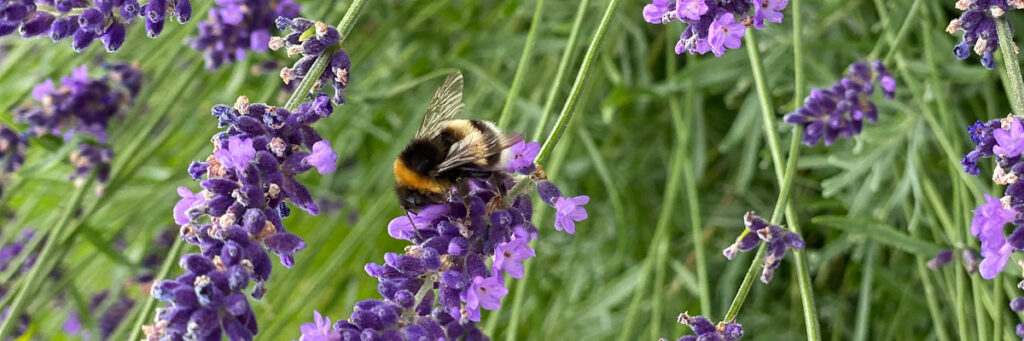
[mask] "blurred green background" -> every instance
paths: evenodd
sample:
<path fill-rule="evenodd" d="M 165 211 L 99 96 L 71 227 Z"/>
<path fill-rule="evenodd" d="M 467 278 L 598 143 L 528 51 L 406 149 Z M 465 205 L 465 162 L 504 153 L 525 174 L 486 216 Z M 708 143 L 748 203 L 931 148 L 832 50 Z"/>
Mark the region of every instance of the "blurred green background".
<path fill-rule="evenodd" d="M 751 209 L 768 218 L 778 194 L 746 51 L 733 49 L 724 56 L 676 56 L 672 51 L 682 25 L 648 25 L 641 16 L 644 0 L 620 1 L 568 131 L 544 169 L 565 194 L 590 196 L 589 217 L 572 236 L 553 230 L 553 211 L 539 204 L 535 222 L 541 231 L 525 280 L 513 280 L 500 311 L 485 312 L 482 324 L 494 339 L 565 340 L 650 340 L 682 336 L 686 328 L 674 322 L 683 310 L 720 320 L 731 301 L 753 254 L 747 252 L 728 262 L 720 253 L 743 230 L 742 214 Z M 1007 308 L 1008 299 L 1022 294 L 1013 285 L 1021 272 L 1013 266 L 994 282 L 969 277 L 953 265 L 934 273 L 922 265 L 938 249 L 977 245 L 965 232 L 981 193 L 997 193 L 985 177 L 964 176 L 957 162 L 970 149 L 964 127 L 975 120 L 1004 116 L 1009 111 L 998 72 L 984 70 L 975 58 L 957 62 L 951 51 L 958 39 L 943 30 L 955 13 L 952 1 L 921 1 L 919 13 L 907 15 L 912 1 L 824 0 L 803 3 L 805 66 L 808 87 L 825 87 L 841 77 L 848 64 L 863 59 L 879 43 L 884 57 L 905 18 L 912 18 L 889 66 L 900 85 L 896 101 L 887 101 L 875 94 L 881 118 L 855 139 L 803 150 L 791 199 L 802 227 L 824 339 L 923 340 L 946 334 L 953 339 L 1013 339 L 1012 328 L 1020 319 Z M 299 325 L 311 321 L 314 308 L 336 320 L 347 317 L 356 301 L 376 297 L 376 281 L 364 273 L 363 266 L 405 246 L 385 233 L 388 221 L 402 213 L 391 190 L 393 158 L 413 134 L 433 90 L 446 73 L 461 69 L 466 78 L 466 117 L 496 120 L 505 102 L 530 28 L 535 1 L 425 0 L 370 0 L 344 45 L 354 60 L 346 104 L 317 126 L 344 161 L 338 171 L 325 177 L 310 171 L 301 178 L 325 209 L 315 218 L 297 210 L 284 223 L 308 243 L 291 270 L 276 264 L 264 300 L 253 302 L 261 329 L 258 340 L 288 340 L 299 337 Z M 87 195 L 84 207 L 96 206 L 76 242 L 60 263 L 64 279 L 47 282 L 40 293 L 66 292 L 59 299 L 34 301 L 27 311 L 33 317 L 31 340 L 78 339 L 60 334 L 60 326 L 74 306 L 71 291 L 85 297 L 112 285 L 141 301 L 147 294 L 129 281 L 154 235 L 171 225 L 177 186 L 199 187 L 184 171 L 192 160 L 207 158 L 217 126 L 208 109 L 246 94 L 252 101 L 282 105 L 287 97 L 276 70 L 258 72 L 260 63 L 285 56 L 252 54 L 243 62 L 210 73 L 202 69 L 201 55 L 185 45 L 210 2 L 194 1 L 197 16 L 187 25 L 169 24 L 159 39 L 148 39 L 136 24 L 120 52 L 107 54 L 96 44 L 83 54 L 44 39 L 2 38 L 6 51 L 0 64 L 0 117 L 10 120 L 12 108 L 29 99 L 31 87 L 47 78 L 60 78 L 79 65 L 99 66 L 99 61 L 136 61 L 146 72 L 142 93 L 129 113 L 111 127 L 115 175 L 104 196 Z M 550 106 L 558 114 L 607 1 L 546 1 L 534 49 L 506 130 L 544 137 L 552 124 L 538 126 L 563 54 L 572 54 Z M 72 191 L 66 148 L 45 146 L 34 140 L 25 167 L 5 182 L 1 237 L 7 242 L 21 229 L 51 225 Z M 790 254 L 771 284 L 756 283 L 738 319 L 750 340 L 792 340 L 804 338 L 802 310 Z M 791 129 L 780 117 L 793 110 L 792 11 L 787 8 L 785 22 L 756 32 L 782 142 L 787 146 Z M 710 307 L 701 311 L 693 231 L 696 222 L 706 249 Z M 304 16 L 333 24 L 340 20 L 349 1 L 302 1 Z M 580 9 L 582 22 L 574 45 L 566 45 Z M 145 142 L 136 154 L 122 153 L 136 138 Z M 126 242 L 124 253 L 112 249 L 115 239 Z"/>

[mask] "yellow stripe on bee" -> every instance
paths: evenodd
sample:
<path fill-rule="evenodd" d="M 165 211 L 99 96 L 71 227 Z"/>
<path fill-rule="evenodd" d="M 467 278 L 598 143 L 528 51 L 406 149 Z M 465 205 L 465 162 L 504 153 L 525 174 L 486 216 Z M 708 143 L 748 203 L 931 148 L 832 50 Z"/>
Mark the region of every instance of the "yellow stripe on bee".
<path fill-rule="evenodd" d="M 399 183 L 412 187 L 424 192 L 443 193 L 446 189 L 444 185 L 437 180 L 425 177 L 415 172 L 406 166 L 404 162 L 400 159 L 396 159 L 394 163 L 394 171 L 396 179 Z"/>

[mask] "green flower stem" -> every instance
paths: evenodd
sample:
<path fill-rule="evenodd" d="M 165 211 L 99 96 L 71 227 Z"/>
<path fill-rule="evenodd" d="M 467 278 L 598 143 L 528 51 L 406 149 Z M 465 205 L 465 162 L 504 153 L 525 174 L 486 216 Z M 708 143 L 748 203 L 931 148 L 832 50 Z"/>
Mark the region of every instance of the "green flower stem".
<path fill-rule="evenodd" d="M 590 74 L 590 69 L 600 47 L 619 0 L 610 0 L 607 6 L 600 23 L 593 37 L 582 62 L 579 71 L 561 112 L 554 127 L 550 132 L 535 160 L 535 164 L 542 165 L 547 159 L 563 134 L 574 113 L 574 109 L 577 103 L 584 84 Z M 528 181 L 519 181 L 508 193 L 505 199 L 506 206 L 517 197 L 523 194 L 532 182 Z"/>
<path fill-rule="evenodd" d="M 57 249 L 55 245 L 61 241 L 60 237 L 71 224 L 71 220 L 81 203 L 85 193 L 91 186 L 95 178 L 94 172 L 88 176 L 83 184 L 76 189 L 69 201 L 65 211 L 63 212 L 54 229 L 50 231 L 46 243 L 38 256 L 36 265 L 29 272 L 10 308 L 8 316 L 16 317 L 20 315 L 27 305 L 29 298 L 34 297 L 35 291 L 41 287 L 40 283 L 47 274 L 40 270 L 46 268 L 45 263 Z M 5 340 L 10 336 L 18 322 L 19 318 L 7 318 L 0 327 L 0 340 Z"/>
<path fill-rule="evenodd" d="M 1005 15 L 995 19 L 999 44 L 999 49 L 1002 54 L 1006 73 L 1009 79 L 1008 87 L 1011 92 L 1010 100 L 1012 109 L 1015 115 L 1019 117 L 1024 116 L 1024 81 L 1021 74 L 1020 66 L 1018 62 L 1018 53 Z"/>
<path fill-rule="evenodd" d="M 414 297 L 414 304 L 411 309 L 406 310 L 404 314 L 404 318 L 412 320 L 415 314 L 416 309 L 415 308 L 420 306 L 424 298 L 427 294 L 433 290 L 434 285 L 437 280 L 439 273 L 435 272 L 430 272 L 425 275 L 423 283 L 417 292 Z"/>
<path fill-rule="evenodd" d="M 774 123 L 775 119 L 767 92 L 767 84 L 764 78 L 756 37 L 751 31 L 745 37 L 749 57 L 762 112 L 762 119 L 773 161 L 777 180 L 780 185 L 780 193 L 770 221 L 774 225 L 781 222 L 784 210 L 790 229 L 796 233 L 800 233 L 799 226 L 789 198 L 799 153 L 799 146 L 802 130 L 799 126 L 793 130 L 787 163 L 784 170 Z M 816 312 L 816 306 L 804 255 L 802 250 L 795 250 L 794 259 L 797 270 L 808 340 L 820 340 L 820 328 Z M 731 321 L 735 319 L 754 281 L 756 273 L 764 256 L 766 248 L 762 245 L 755 256 L 723 321 Z M 802 45 L 798 27 L 794 33 L 796 76 L 796 103 L 800 103 L 803 86 L 802 51 L 798 48 Z"/>
<path fill-rule="evenodd" d="M 157 300 L 148 294 L 131 331 L 130 337 L 126 340 L 139 340 L 141 336 L 142 328 L 146 321 L 150 319 L 150 314 L 154 309 Z M 177 238 L 168 253 L 168 257 L 164 261 L 157 276 L 155 276 L 152 283 L 157 283 L 163 279 L 167 278 L 176 262 L 175 262 L 183 247 L 184 243 L 181 238 Z"/>
<path fill-rule="evenodd" d="M 697 183 L 695 177 L 695 167 L 688 153 L 684 153 L 681 162 L 683 180 L 686 191 L 688 211 L 690 218 L 691 236 L 694 247 L 697 275 L 697 283 L 701 315 L 713 315 L 711 301 L 710 287 L 708 282 L 706 249 L 702 227 L 700 205 L 698 195 Z M 679 114 L 677 97 L 673 96 L 668 99 L 672 115 L 673 123 L 678 134 L 690 131 L 685 127 L 692 126 L 683 120 Z M 695 120 L 695 116 L 700 114 L 697 109 L 696 94 L 692 89 L 685 94 L 685 105 L 691 112 L 690 118 Z M 676 67 L 674 51 L 667 49 L 667 77 L 671 80 L 674 76 Z M 689 140 L 691 136 L 688 132 L 686 138 L 680 139 L 678 148 L 690 149 L 691 145 Z"/>
<path fill-rule="evenodd" d="M 816 311 L 816 304 L 804 250 L 793 250 L 793 259 L 796 270 L 807 337 L 808 340 L 821 341 L 820 323 Z M 791 14 L 793 26 L 794 74 L 794 105 L 800 105 L 805 95 L 805 83 L 803 55 L 803 28 L 801 10 L 801 0 L 791 0 Z M 797 126 L 793 129 L 788 157 L 785 176 L 782 182 L 785 189 L 790 189 L 797 165 L 803 128 L 802 126 Z M 786 199 L 785 212 L 789 228 L 793 233 L 802 234 L 791 202 Z"/>
<path fill-rule="evenodd" d="M 552 85 L 549 89 L 542 112 L 541 117 L 538 122 L 532 140 L 536 141 L 540 139 L 551 113 L 557 95 L 561 86 L 563 79 L 573 55 L 573 51 L 589 4 L 590 0 L 583 0 L 579 2 L 576 14 L 570 34 L 565 44 L 565 48 L 562 54 Z"/>
<path fill-rule="evenodd" d="M 536 32 L 541 25 L 541 21 L 544 4 L 544 0 L 537 0 L 534 13 L 528 33 L 525 45 L 512 83 L 497 124 L 500 127 L 505 128 L 510 117 L 509 113 L 514 105 L 515 101 L 518 96 L 522 79 L 525 74 L 531 60 L 536 40 Z"/>
<path fill-rule="evenodd" d="M 327 67 L 333 54 L 338 50 L 355 24 L 356 20 L 361 12 L 366 0 L 354 0 L 348 9 L 341 21 L 337 26 L 340 36 L 338 43 L 324 51 L 315 61 L 308 73 L 302 80 L 285 104 L 284 108 L 290 111 L 295 110 L 306 96 L 312 89 L 316 82 Z"/>
<path fill-rule="evenodd" d="M 920 17 L 911 14 L 916 12 L 920 5 L 921 0 L 914 0 L 904 18 L 897 33 L 895 38 L 891 39 L 879 39 L 869 54 L 867 59 L 874 59 L 878 57 L 885 42 L 889 42 L 890 48 L 883 61 L 883 64 L 889 65 L 892 61 L 895 52 L 907 35 L 909 31 L 910 24 L 916 20 L 920 20 Z"/>
<path fill-rule="evenodd" d="M 866 340 L 868 335 L 868 316 L 870 315 L 871 307 L 870 303 L 873 289 L 873 282 L 877 253 L 877 244 L 873 242 L 868 242 L 867 248 L 867 255 L 863 266 L 864 270 L 860 285 L 860 292 L 858 296 L 858 300 L 855 327 L 853 340 L 858 341 Z"/>

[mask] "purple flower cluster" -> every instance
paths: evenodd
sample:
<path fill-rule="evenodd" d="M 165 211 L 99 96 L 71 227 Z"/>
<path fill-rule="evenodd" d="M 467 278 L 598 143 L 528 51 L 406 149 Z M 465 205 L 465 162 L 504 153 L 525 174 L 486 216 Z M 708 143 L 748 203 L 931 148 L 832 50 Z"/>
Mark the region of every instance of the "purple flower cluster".
<path fill-rule="evenodd" d="M 872 123 L 877 122 L 878 112 L 870 97 L 874 90 L 874 80 L 878 82 L 882 89 L 885 98 L 892 99 L 895 95 L 896 81 L 881 62 L 876 60 L 870 63 L 858 62 L 850 65 L 846 77 L 836 82 L 828 89 L 813 89 L 804 102 L 804 106 L 785 116 L 784 120 L 788 123 L 803 126 L 805 130 L 802 140 L 807 146 L 812 146 L 824 138 L 825 146 L 830 145 L 840 137 L 849 138 L 860 133 L 865 119 Z"/>
<path fill-rule="evenodd" d="M 321 22 L 316 22 L 303 18 L 296 18 L 292 19 L 281 17 L 276 20 L 277 28 L 283 32 L 290 28 L 291 32 L 283 37 L 272 37 L 269 42 L 269 48 L 275 51 L 284 47 L 289 57 L 298 54 L 302 56 L 291 68 L 286 67 L 282 69 L 280 75 L 285 84 L 291 84 L 292 80 L 302 81 L 309 72 L 317 58 L 323 53 L 332 53 L 327 68 L 316 81 L 310 91 L 314 93 L 320 90 L 329 81 L 334 89 L 332 100 L 336 105 L 345 104 L 344 91 L 349 83 L 351 61 L 348 54 L 338 46 L 341 37 L 339 31 L 334 27 Z"/>
<path fill-rule="evenodd" d="M 5 125 L 0 127 L 0 173 L 6 174 L 13 173 L 20 169 L 24 162 L 27 143 L 27 136 L 18 133 Z"/>
<path fill-rule="evenodd" d="M 646 5 L 643 10 L 644 19 L 649 23 L 661 24 L 679 21 L 687 25 L 675 47 L 675 53 L 705 54 L 710 51 L 716 56 L 722 56 L 727 49 L 738 49 L 741 45 L 741 39 L 749 25 L 757 29 L 764 29 L 764 20 L 781 24 L 783 17 L 782 12 L 788 4 L 788 0 L 747 0 L 725 1 L 703 0 L 653 0 L 653 3 Z"/>
<path fill-rule="evenodd" d="M 365 300 L 357 303 L 348 319 L 332 324 L 315 312 L 316 323 L 303 325 L 300 341 L 375 340 L 489 340 L 475 324 L 481 320 L 481 309 L 498 310 L 502 299 L 508 293 L 503 273 L 520 280 L 525 274 L 524 261 L 536 255 L 528 243 L 537 237 L 537 229 L 531 222 L 533 207 L 529 195 L 519 195 L 509 207 L 503 204 L 503 196 L 516 182 L 509 178 L 470 178 L 467 194 L 454 189 L 447 201 L 425 207 L 417 213 L 395 218 L 389 223 L 388 232 L 391 237 L 412 242 L 403 253 L 386 253 L 383 264 L 370 263 L 365 266 L 366 273 L 379 279 L 378 291 L 384 299 Z M 567 199 L 547 180 L 538 180 L 538 191 L 542 200 L 556 208 L 556 228 L 573 234 L 574 223 L 588 217 L 582 205 L 588 201 L 586 195 Z M 516 158 L 520 169 L 537 167 L 532 163 L 535 152 L 525 151 Z M 534 181 L 531 177 L 518 181 Z"/>
<path fill-rule="evenodd" d="M 961 259 L 965 267 L 966 271 L 970 274 L 977 272 L 980 259 L 980 255 L 977 250 L 969 249 L 964 249 L 961 253 Z M 936 270 L 947 265 L 952 261 L 954 254 L 954 250 L 948 249 L 944 249 L 939 252 L 925 264 L 933 270 Z"/>
<path fill-rule="evenodd" d="M 986 195 L 985 202 L 974 211 L 970 232 L 981 241 L 981 255 L 983 259 L 979 268 L 983 278 L 992 278 L 1003 269 L 1011 253 L 1024 248 L 1024 220 L 1021 214 L 1024 210 L 1024 184 L 1017 180 L 1024 170 L 1024 162 L 1021 162 L 1024 151 L 1024 125 L 1018 117 L 1009 114 L 1006 118 L 991 120 L 987 122 L 977 121 L 968 128 L 970 139 L 976 145 L 975 149 L 965 155 L 961 162 L 965 172 L 974 175 L 980 175 L 980 169 L 977 163 L 983 158 L 994 158 L 997 163 L 991 179 L 997 184 L 1007 185 L 1004 196 L 997 198 Z M 1007 237 L 1003 231 L 1007 223 L 1012 223 L 1015 230 Z"/>
<path fill-rule="evenodd" d="M 192 12 L 190 0 L 151 0 L 143 6 L 136 0 L 100 0 L 92 1 L 70 0 L 0 0 L 0 36 L 10 35 L 16 31 L 24 38 L 47 36 L 55 42 L 72 37 L 71 47 L 80 53 L 98 38 L 109 53 L 118 50 L 122 45 L 126 36 L 126 26 L 134 22 L 137 17 L 142 17 L 145 22 L 145 27 L 148 37 L 155 38 L 161 34 L 166 18 L 172 15 L 177 17 L 178 23 L 185 23 L 190 19 Z"/>
<path fill-rule="evenodd" d="M 226 64 L 230 64 L 245 58 L 246 51 L 266 52 L 276 18 L 281 17 L 291 18 L 299 16 L 301 6 L 291 0 L 217 0 L 209 12 L 207 21 L 199 23 L 199 36 L 190 38 L 187 43 L 193 48 L 203 52 L 207 69 L 214 70 Z"/>
<path fill-rule="evenodd" d="M 108 292 L 104 290 L 92 296 L 89 306 L 92 314 L 99 317 L 96 322 L 99 332 L 100 340 L 109 340 L 113 333 L 123 321 L 125 316 L 129 314 L 136 303 L 132 298 L 123 295 L 117 298 L 111 297 Z M 79 335 L 88 340 L 89 335 L 84 328 L 76 310 L 72 310 L 68 318 L 63 325 L 63 330 L 66 334 L 73 335 Z"/>
<path fill-rule="evenodd" d="M 731 260 L 738 251 L 750 251 L 763 241 L 768 244 L 768 253 L 764 260 L 761 281 L 767 284 L 773 277 L 775 271 L 790 248 L 800 250 L 804 245 L 803 239 L 796 233 L 789 231 L 785 231 L 782 227 L 770 224 L 751 210 L 744 215 L 744 223 L 747 229 L 737 239 L 733 244 L 722 251 L 725 257 Z"/>
<path fill-rule="evenodd" d="M 89 143 L 80 143 L 75 151 L 71 153 L 70 160 L 75 170 L 70 177 L 79 182 L 93 170 L 97 171 L 97 179 L 103 183 L 109 178 L 109 170 L 113 152 L 106 143 L 107 137 L 106 129 L 110 121 L 124 112 L 126 107 L 131 104 L 138 93 L 142 82 L 142 73 L 136 66 L 126 63 L 113 63 L 104 65 L 104 75 L 91 79 L 85 66 L 74 69 L 71 76 L 62 78 L 59 86 L 49 79 L 35 86 L 32 91 L 32 95 L 39 105 L 26 105 L 13 110 L 17 120 L 29 124 L 26 132 L 20 137 L 21 145 L 16 147 L 23 149 L 24 139 L 30 136 L 40 136 L 48 134 L 63 136 L 64 141 L 71 141 L 73 135 L 77 133 L 91 136 Z M 15 141 L 13 131 L 0 132 L 8 147 Z M 23 155 L 14 154 L 19 164 L 23 161 Z M 4 143 L 0 143 L 0 150 L 5 150 Z"/>
<path fill-rule="evenodd" d="M 743 330 L 741 325 L 735 322 L 720 322 L 717 326 L 711 322 L 708 318 L 701 316 L 690 316 L 684 312 L 678 316 L 678 323 L 690 326 L 693 335 L 682 336 L 676 340 L 678 341 L 733 341 L 740 340 L 743 336 Z M 668 341 L 663 338 L 662 341 Z"/>
<path fill-rule="evenodd" d="M 294 253 L 306 247 L 301 238 L 288 232 L 281 221 L 291 213 L 286 201 L 314 215 L 319 211 L 306 187 L 295 179 L 296 175 L 316 167 L 322 173 L 334 170 L 337 156 L 311 125 L 331 114 L 333 109 L 326 95 L 320 95 L 314 101 L 303 103 L 293 112 L 259 103 L 250 104 L 246 97 L 240 97 L 233 106 L 217 105 L 211 111 L 225 130 L 213 136 L 214 152 L 205 162 L 193 162 L 188 169 L 189 174 L 201 183 L 202 191 L 194 193 L 184 187 L 177 189 L 182 198 L 174 207 L 174 219 L 181 227 L 181 236 L 187 242 L 200 247 L 201 253 L 184 255 L 178 264 L 187 272 L 175 280 L 164 281 L 153 286 L 151 292 L 154 297 L 170 305 L 158 311 L 156 323 L 144 329 L 149 340 L 166 340 L 220 339 L 224 333 L 231 340 L 252 340 L 258 331 L 255 317 L 244 293 L 251 282 L 255 283 L 249 294 L 258 300 L 264 295 L 266 282 L 271 274 L 272 262 L 266 250 L 273 251 L 287 268 L 294 264 Z M 209 223 L 200 222 L 203 216 L 209 216 Z"/>
<path fill-rule="evenodd" d="M 30 240 L 34 238 L 35 232 L 30 229 L 26 229 L 21 232 L 20 236 L 9 243 L 0 247 L 0 272 L 7 270 L 12 264 L 10 263 L 21 254 L 26 251 L 26 247 Z M 29 315 L 22 313 L 19 317 L 19 324 L 12 336 L 17 337 L 25 333 L 28 329 L 30 322 Z M 28 255 L 23 264 L 22 270 L 15 274 L 27 272 L 35 262 L 35 251 Z M 0 309 L 0 323 L 8 318 L 10 306 Z M 0 283 L 0 298 L 6 296 L 8 288 Z"/>
<path fill-rule="evenodd" d="M 952 20 L 946 28 L 947 33 L 953 34 L 957 31 L 964 31 L 962 41 L 954 47 L 953 51 L 955 56 L 961 60 L 969 57 L 971 49 L 978 55 L 982 56 L 981 63 L 984 67 L 990 69 L 994 68 L 994 61 L 993 52 L 997 50 L 999 45 L 995 19 L 1003 16 L 1008 9 L 1024 9 L 1024 2 L 1017 0 L 960 0 L 956 2 L 956 9 L 963 11 L 960 17 Z M 1012 24 L 1010 28 L 1012 33 Z"/>
<path fill-rule="evenodd" d="M 98 316 L 97 324 L 100 340 L 108 340 L 117 329 L 135 305 L 135 300 L 124 292 L 115 297 L 107 290 L 102 290 L 92 296 L 88 310 L 92 316 Z M 145 254 L 140 262 L 141 274 L 134 278 L 135 282 L 143 286 L 147 292 L 155 274 L 158 270 L 177 236 L 177 228 L 165 228 L 158 233 L 148 245 Z M 84 327 L 77 310 L 73 308 L 63 325 L 63 332 L 70 335 L 79 335 L 86 339 L 90 338 L 90 333 Z M 115 242 L 115 246 L 120 252 L 122 247 Z"/>

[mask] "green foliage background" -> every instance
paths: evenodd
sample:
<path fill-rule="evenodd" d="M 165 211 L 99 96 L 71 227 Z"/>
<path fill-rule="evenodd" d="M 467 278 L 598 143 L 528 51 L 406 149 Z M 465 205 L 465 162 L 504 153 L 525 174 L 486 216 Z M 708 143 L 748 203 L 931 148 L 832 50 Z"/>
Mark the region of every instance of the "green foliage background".
<path fill-rule="evenodd" d="M 753 256 L 750 252 L 728 262 L 720 253 L 743 228 L 741 215 L 751 209 L 768 218 L 778 194 L 746 51 L 733 49 L 724 56 L 676 56 L 671 50 L 683 26 L 646 24 L 640 13 L 645 1 L 631 0 L 619 3 L 571 125 L 545 169 L 566 194 L 588 194 L 590 219 L 578 225 L 575 236 L 553 231 L 551 210 L 538 204 L 537 221 L 541 234 L 525 280 L 513 280 L 501 310 L 485 313 L 482 324 L 494 339 L 565 340 L 646 340 L 683 335 L 685 328 L 674 321 L 680 311 L 722 318 Z M 1012 328 L 1021 318 L 1007 308 L 1021 270 L 1011 265 L 995 282 L 967 276 L 958 264 L 933 273 L 922 264 L 941 248 L 977 246 L 967 233 L 972 211 L 983 193 L 1002 193 L 984 177 L 967 177 L 959 168 L 959 158 L 970 149 L 964 127 L 975 120 L 1005 116 L 1009 110 L 999 71 L 984 71 L 975 57 L 958 62 L 950 51 L 958 39 L 943 32 L 948 20 L 957 14 L 951 1 L 921 1 L 919 13 L 908 14 L 912 1 L 823 0 L 803 3 L 806 85 L 823 88 L 842 76 L 848 64 L 865 58 L 878 44 L 879 58 L 895 51 L 889 65 L 901 86 L 894 102 L 875 95 L 881 118 L 855 139 L 803 150 L 791 198 L 807 243 L 807 256 L 824 339 L 901 340 L 950 339 L 1014 339 Z M 253 303 L 261 328 L 258 340 L 291 340 L 316 309 L 335 319 L 347 317 L 355 301 L 376 297 L 376 281 L 364 274 L 363 266 L 405 246 L 387 236 L 386 224 L 401 212 L 391 191 L 393 158 L 413 134 L 433 90 L 446 73 L 461 69 L 466 77 L 466 116 L 497 121 L 520 59 L 536 1 L 424 0 L 370 0 L 344 46 L 354 60 L 347 103 L 317 126 L 346 164 L 330 175 L 307 174 L 301 179 L 322 201 L 342 204 L 315 217 L 297 211 L 284 223 L 308 242 L 291 270 L 276 264 L 265 299 Z M 169 24 L 159 39 L 145 39 L 141 27 L 133 26 L 124 48 L 108 55 L 96 44 L 83 55 L 41 39 L 4 38 L 0 43 L 8 47 L 0 64 L 0 118 L 10 123 L 12 109 L 29 98 L 31 87 L 47 78 L 60 78 L 80 64 L 97 65 L 100 60 L 135 61 L 147 72 L 142 94 L 125 118 L 111 127 L 115 175 L 103 196 L 87 195 L 84 205 L 97 209 L 59 263 L 65 279 L 46 282 L 30 306 L 33 340 L 69 339 L 58 331 L 76 295 L 50 300 L 58 291 L 85 296 L 109 286 L 141 300 L 146 293 L 128 282 L 154 234 L 170 226 L 176 186 L 199 187 L 184 172 L 190 161 L 207 157 L 216 124 L 208 109 L 246 94 L 252 101 L 282 105 L 287 97 L 275 70 L 255 72 L 261 61 L 282 57 L 251 54 L 246 61 L 214 72 L 204 72 L 200 55 L 183 44 L 203 15 L 184 25 Z M 552 107 L 560 108 L 607 1 L 546 1 L 535 44 L 507 130 L 544 137 L 551 125 L 537 126 L 562 53 L 573 53 Z M 66 161 L 69 148 L 34 139 L 25 167 L 4 184 L 2 238 L 9 241 L 22 228 L 44 229 L 52 225 L 73 190 Z M 750 340 L 792 340 L 805 338 L 799 293 L 790 255 L 770 285 L 756 283 L 738 319 Z M 780 116 L 793 110 L 792 11 L 787 8 L 785 22 L 756 32 L 782 142 L 792 134 Z M 692 228 L 696 221 L 704 241 L 709 279 L 709 307 L 701 311 Z M 349 1 L 304 1 L 304 16 L 332 23 L 339 21 Z M 579 9 L 586 10 L 575 46 L 565 46 Z M 906 39 L 891 46 L 904 19 L 910 19 Z M 204 13 L 211 1 L 195 1 L 196 13 Z M 112 248 L 115 238 L 127 242 L 124 253 Z M 123 153 L 132 143 L 141 143 L 137 154 Z M 654 238 L 659 226 L 665 238 Z"/>

